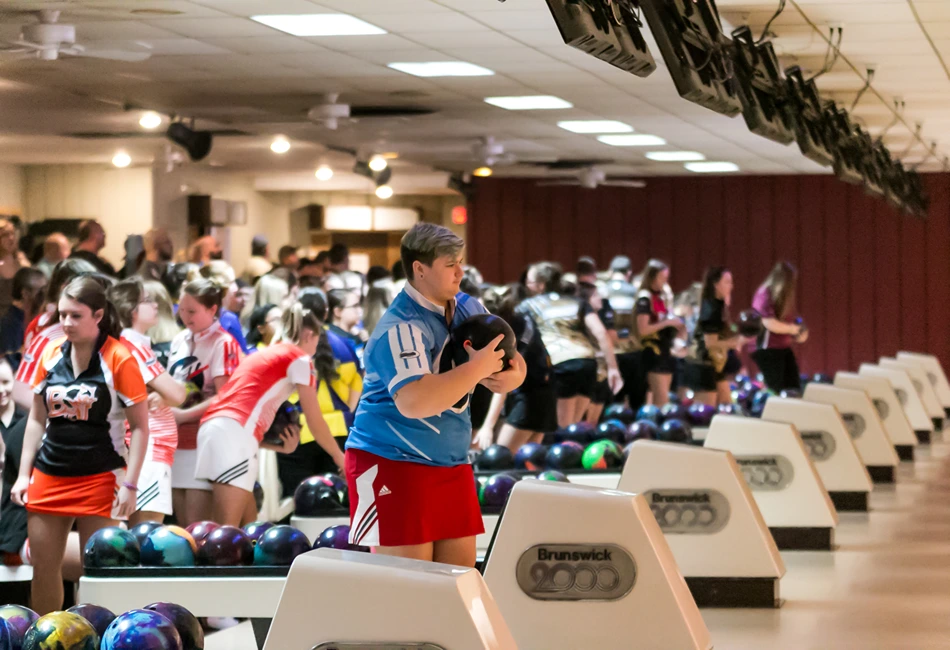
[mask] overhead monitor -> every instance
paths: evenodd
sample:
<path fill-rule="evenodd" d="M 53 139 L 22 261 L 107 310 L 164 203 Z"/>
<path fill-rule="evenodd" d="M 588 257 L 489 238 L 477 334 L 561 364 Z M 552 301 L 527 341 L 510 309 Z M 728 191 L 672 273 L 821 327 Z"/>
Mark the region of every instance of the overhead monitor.
<path fill-rule="evenodd" d="M 806 81 L 800 67 L 793 66 L 785 70 L 789 101 L 786 106 L 795 123 L 796 139 L 803 154 L 808 158 L 824 166 L 832 166 L 835 158 L 829 144 L 825 117 L 823 114 L 820 96 L 813 79 Z"/>
<path fill-rule="evenodd" d="M 742 26 L 732 32 L 734 47 L 733 54 L 734 78 L 742 105 L 743 116 L 750 131 L 769 139 L 786 145 L 796 140 L 794 125 L 783 106 L 787 93 L 787 87 L 772 44 L 768 41 L 757 43 L 749 26 Z"/>
<path fill-rule="evenodd" d="M 834 101 L 829 100 L 825 103 L 824 112 L 827 123 L 830 142 L 834 156 L 833 167 L 835 174 L 840 180 L 852 184 L 862 184 L 864 181 L 863 164 L 859 139 L 856 135 L 855 129 L 846 110 L 840 108 Z"/>

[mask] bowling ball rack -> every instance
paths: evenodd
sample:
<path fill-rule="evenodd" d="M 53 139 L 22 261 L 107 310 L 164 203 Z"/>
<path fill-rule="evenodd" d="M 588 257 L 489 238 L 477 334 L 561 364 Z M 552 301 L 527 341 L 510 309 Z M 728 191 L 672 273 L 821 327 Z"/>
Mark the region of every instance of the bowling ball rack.
<path fill-rule="evenodd" d="M 95 578 L 215 578 L 286 577 L 290 571 L 290 566 L 203 566 L 181 567 L 140 567 L 100 568 L 85 568 L 84 575 Z"/>

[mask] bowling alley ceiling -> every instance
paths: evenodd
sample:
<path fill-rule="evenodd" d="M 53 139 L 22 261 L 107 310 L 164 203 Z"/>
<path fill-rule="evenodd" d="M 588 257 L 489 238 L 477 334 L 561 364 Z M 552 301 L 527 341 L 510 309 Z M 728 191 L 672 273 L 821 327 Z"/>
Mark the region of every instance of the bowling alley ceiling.
<path fill-rule="evenodd" d="M 344 164 L 346 156 L 325 147 L 397 153 L 406 173 L 433 169 L 469 171 L 478 166 L 471 146 L 487 135 L 504 146 L 506 166 L 495 168 L 500 175 L 536 176 L 551 173 L 532 163 L 565 159 L 601 159 L 605 171 L 641 176 L 687 173 L 681 163 L 648 161 L 646 151 L 698 151 L 709 161 L 735 162 L 743 173 L 814 173 L 826 171 L 803 157 L 795 145 L 785 147 L 749 133 L 741 116 L 730 119 L 679 98 L 648 29 L 646 35 L 659 67 L 649 78 L 635 77 L 563 44 L 545 0 L 78 0 L 66 1 L 0 0 L 0 40 L 16 40 L 22 26 L 37 20 L 23 10 L 60 9 L 59 23 L 76 25 L 76 41 L 91 49 L 126 49 L 151 54 L 144 62 L 65 57 L 52 62 L 0 53 L 0 162 L 31 164 L 66 162 L 107 163 L 119 146 L 130 152 L 136 165 L 162 160 L 166 141 L 159 135 L 143 134 L 137 122 L 145 109 L 197 119 L 198 128 L 227 129 L 233 134 L 217 138 L 207 164 L 238 170 L 309 173 L 319 161 Z M 950 148 L 950 0 L 791 0 L 771 27 L 783 67 L 796 64 L 814 73 L 823 65 L 828 27 L 842 27 L 841 56 L 832 70 L 817 79 L 821 93 L 849 109 L 864 84 L 865 69 L 874 67 L 873 84 L 852 110 L 856 120 L 876 136 L 888 128 L 884 142 L 911 165 L 925 157 L 925 148 L 911 137 L 917 123 L 924 143 L 936 142 L 939 155 L 923 162 L 922 170 L 937 169 Z M 386 33 L 355 36 L 293 36 L 249 18 L 257 15 L 330 13 L 347 12 Z M 556 124 L 568 120 L 616 120 L 668 142 L 664 147 L 621 147 L 600 143 L 595 135 L 571 133 Z M 427 114 L 344 119 L 335 131 L 307 119 L 307 111 L 333 94 L 352 107 L 426 110 Z M 726 32 L 747 23 L 758 35 L 777 7 L 777 0 L 717 0 Z M 460 60 L 495 72 L 490 76 L 421 78 L 390 68 L 387 64 Z M 490 96 L 552 95 L 573 105 L 570 109 L 511 111 L 484 102 Z M 269 150 L 275 134 L 284 134 L 294 145 L 288 154 L 278 157 Z M 906 106 L 898 121 L 892 107 L 898 98 Z"/>

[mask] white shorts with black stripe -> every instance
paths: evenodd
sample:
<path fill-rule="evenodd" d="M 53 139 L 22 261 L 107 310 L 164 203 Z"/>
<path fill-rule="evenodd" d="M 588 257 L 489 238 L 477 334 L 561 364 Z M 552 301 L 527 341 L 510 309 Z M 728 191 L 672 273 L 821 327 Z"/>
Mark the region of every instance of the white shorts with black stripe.
<path fill-rule="evenodd" d="M 216 417 L 201 424 L 197 441 L 197 459 L 195 469 L 195 480 L 212 483 L 225 484 L 252 492 L 258 476 L 259 454 L 259 444 L 253 433 L 247 430 L 238 422 L 230 418 Z"/>
<path fill-rule="evenodd" d="M 150 460 L 145 460 L 139 477 L 136 506 L 136 511 L 156 512 L 166 515 L 171 515 L 173 510 L 172 505 L 172 469 L 170 465 Z"/>

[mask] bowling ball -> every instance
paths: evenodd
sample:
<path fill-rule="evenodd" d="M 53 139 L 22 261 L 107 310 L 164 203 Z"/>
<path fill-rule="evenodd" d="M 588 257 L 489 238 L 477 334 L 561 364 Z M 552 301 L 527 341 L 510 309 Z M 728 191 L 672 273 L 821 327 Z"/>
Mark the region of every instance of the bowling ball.
<path fill-rule="evenodd" d="M 263 521 L 257 521 L 246 525 L 243 529 L 246 534 L 253 545 L 255 545 L 259 539 L 266 531 L 274 526 L 274 523 Z"/>
<path fill-rule="evenodd" d="M 548 449 L 545 460 L 545 465 L 547 469 L 565 470 L 580 469 L 583 452 L 583 447 L 575 443 L 568 442 L 564 442 L 553 445 Z"/>
<path fill-rule="evenodd" d="M 743 388 L 741 388 L 732 391 L 731 395 L 732 401 L 745 407 L 751 404 L 751 399 L 753 394 Z"/>
<path fill-rule="evenodd" d="M 91 568 L 104 568 L 133 567 L 138 565 L 140 561 L 140 547 L 134 535 L 126 530 L 116 527 L 107 527 L 97 531 L 89 538 L 84 549 L 84 566 Z"/>
<path fill-rule="evenodd" d="M 661 409 L 661 417 L 663 422 L 670 419 L 685 420 L 688 418 L 687 408 L 680 404 L 671 402 L 665 405 Z"/>
<path fill-rule="evenodd" d="M 313 549 L 324 548 L 365 552 L 370 552 L 369 547 L 349 543 L 350 525 L 338 525 L 326 528 L 316 539 L 313 545 Z"/>
<path fill-rule="evenodd" d="M 117 617 L 107 629 L 102 639 L 100 650 L 183 650 L 184 646 L 180 635 L 172 621 L 160 612 L 146 609 L 134 609 Z"/>
<path fill-rule="evenodd" d="M 667 402 L 669 403 L 676 404 L 680 404 L 681 402 L 679 394 L 675 391 L 668 391 Z"/>
<path fill-rule="evenodd" d="M 687 413 L 689 422 L 694 426 L 699 427 L 708 427 L 712 419 L 716 412 L 716 408 L 706 404 L 696 403 L 689 407 Z"/>
<path fill-rule="evenodd" d="M 481 350 L 500 334 L 505 336 L 496 349 L 504 351 L 503 364 L 503 369 L 508 369 L 516 354 L 517 339 L 510 325 L 501 317 L 490 314 L 478 314 L 468 318 L 451 331 L 452 357 L 456 367 L 468 361 L 469 355 L 464 346 L 467 341 L 475 350 Z"/>
<path fill-rule="evenodd" d="M 93 625 L 80 615 L 74 613 L 62 611 L 56 611 L 39 618 L 27 631 L 22 640 L 22 650 L 99 650 L 99 637 Z"/>
<path fill-rule="evenodd" d="M 767 399 L 775 394 L 770 389 L 762 389 L 757 391 L 752 399 L 748 409 L 750 413 L 753 417 L 761 417 Z"/>
<path fill-rule="evenodd" d="M 687 389 L 684 393 L 680 399 L 680 404 L 688 409 L 694 402 L 695 394 L 693 390 Z"/>
<path fill-rule="evenodd" d="M 180 408 L 185 409 L 195 406 L 203 401 L 203 397 L 201 389 L 195 382 L 185 382 L 184 386 L 186 393 L 185 399 Z"/>
<path fill-rule="evenodd" d="M 80 604 L 66 610 L 67 612 L 79 615 L 91 624 L 96 631 L 100 639 L 116 616 L 113 612 L 103 607 L 92 604 Z M 4 647 L 0 644 L 0 648 Z"/>
<path fill-rule="evenodd" d="M 585 450 L 582 456 L 582 465 L 586 470 L 617 468 L 621 466 L 623 461 L 622 456 L 622 451 L 618 445 L 611 440 L 599 440 L 589 445 Z"/>
<path fill-rule="evenodd" d="M 570 482 L 566 475 L 561 472 L 554 470 L 547 470 L 537 474 L 536 479 L 557 482 Z"/>
<path fill-rule="evenodd" d="M 259 513 L 263 506 L 264 494 L 263 488 L 259 482 L 255 481 L 253 489 L 253 495 L 256 508 L 257 512 Z"/>
<path fill-rule="evenodd" d="M 153 521 L 145 521 L 136 525 L 129 530 L 136 538 L 140 547 L 143 545 L 148 535 L 155 530 L 163 526 L 161 523 Z"/>
<path fill-rule="evenodd" d="M 650 420 L 638 420 L 629 426 L 625 438 L 625 443 L 631 443 L 639 439 L 656 440 L 659 434 L 659 428 L 656 423 Z"/>
<path fill-rule="evenodd" d="M 743 373 L 737 373 L 735 376 L 735 382 L 740 384 L 750 379 L 749 376 Z"/>
<path fill-rule="evenodd" d="M 487 481 L 489 477 L 483 476 L 475 476 L 475 486 L 478 499 L 480 505 L 484 505 L 482 501 L 483 495 L 482 489 L 484 485 Z"/>
<path fill-rule="evenodd" d="M 0 650 L 19 650 L 21 647 L 21 643 L 19 635 L 13 627 L 3 619 L 0 619 Z"/>
<path fill-rule="evenodd" d="M 335 513 L 343 508 L 339 494 L 331 481 L 321 476 L 313 476 L 300 483 L 294 493 L 295 513 L 299 516 L 323 516 L 329 513 Z"/>
<path fill-rule="evenodd" d="M 191 524 L 186 528 L 187 532 L 191 535 L 199 549 L 200 549 L 207 537 L 215 530 L 219 527 L 219 524 L 211 521 L 200 521 Z"/>
<path fill-rule="evenodd" d="M 310 550 L 312 546 L 304 533 L 290 526 L 284 525 L 277 525 L 265 532 L 256 545 L 254 551 L 254 565 L 283 566 L 289 566 L 297 556 Z"/>
<path fill-rule="evenodd" d="M 164 526 L 149 534 L 141 549 L 141 562 L 143 566 L 172 567 L 194 566 L 197 545 L 189 533 L 185 530 L 176 526 Z"/>
<path fill-rule="evenodd" d="M 665 442 L 684 443 L 689 442 L 692 437 L 690 427 L 685 421 L 677 419 L 668 419 L 661 425 L 658 439 Z"/>
<path fill-rule="evenodd" d="M 515 454 L 514 458 L 515 468 L 520 470 L 537 471 L 541 470 L 544 466 L 547 453 L 547 448 L 543 445 L 536 443 L 526 443 L 519 448 Z"/>
<path fill-rule="evenodd" d="M 242 529 L 231 526 L 220 526 L 210 533 L 199 548 L 197 555 L 197 564 L 203 566 L 247 566 L 253 563 L 254 545 L 249 537 Z"/>
<path fill-rule="evenodd" d="M 632 409 L 621 403 L 616 404 L 611 404 L 604 409 L 603 415 L 603 419 L 614 419 L 619 420 L 626 425 L 628 425 L 635 421 L 635 414 Z"/>
<path fill-rule="evenodd" d="M 801 398 L 801 391 L 794 389 L 785 389 L 780 392 L 779 396 L 783 398 Z"/>
<path fill-rule="evenodd" d="M 795 324 L 800 326 L 802 335 L 808 331 L 808 327 L 806 323 L 802 317 L 797 317 L 793 322 Z"/>
<path fill-rule="evenodd" d="M 204 632 L 197 618 L 187 609 L 177 604 L 162 602 L 156 602 L 145 607 L 144 610 L 156 612 L 169 620 L 178 632 L 182 642 L 183 650 L 204 650 Z"/>
<path fill-rule="evenodd" d="M 827 384 L 833 384 L 834 380 L 830 375 L 823 373 L 817 373 L 812 376 L 811 381 L 816 383 Z"/>
<path fill-rule="evenodd" d="M 558 429 L 554 434 L 555 442 L 563 442 L 570 441 L 585 445 L 595 439 L 596 433 L 595 426 L 585 421 L 571 424 L 562 429 Z"/>
<path fill-rule="evenodd" d="M 493 444 L 479 454 L 475 462 L 475 469 L 482 471 L 499 471 L 515 469 L 515 461 L 514 456 L 509 448 L 503 445 Z"/>
<path fill-rule="evenodd" d="M 601 440 L 606 439 L 618 443 L 623 442 L 627 431 L 626 425 L 621 421 L 617 419 L 609 419 L 602 422 L 597 426 L 596 433 L 596 439 Z"/>
<path fill-rule="evenodd" d="M 348 485 L 345 479 L 334 473 L 328 473 L 321 476 L 331 482 L 332 485 L 337 492 L 343 506 L 347 508 L 349 507 L 348 491 Z"/>
<path fill-rule="evenodd" d="M 648 420 L 658 425 L 662 421 L 662 416 L 659 408 L 654 405 L 644 405 L 637 412 L 636 420 Z"/>
<path fill-rule="evenodd" d="M 754 309 L 742 310 L 738 316 L 736 323 L 736 328 L 741 335 L 748 338 L 756 338 L 762 331 L 763 326 L 761 315 Z"/>
<path fill-rule="evenodd" d="M 506 503 L 511 491 L 516 483 L 518 479 L 509 474 L 501 473 L 492 476 L 486 481 L 482 487 L 481 503 L 488 507 L 501 507 Z"/>
<path fill-rule="evenodd" d="M 16 641 L 12 648 L 18 650 L 24 636 L 33 623 L 39 619 L 39 615 L 32 610 L 24 606 L 10 604 L 0 606 L 0 620 L 4 620 L 7 625 L 13 632 L 12 638 Z M 4 648 L 1 644 L 0 648 Z"/>
<path fill-rule="evenodd" d="M 733 415 L 737 416 L 748 417 L 748 414 L 741 404 L 733 403 L 731 404 L 720 404 L 717 409 L 718 413 L 728 415 Z"/>
<path fill-rule="evenodd" d="M 280 405 L 277 410 L 272 423 L 265 433 L 262 439 L 263 443 L 278 445 L 283 445 L 281 435 L 289 425 L 300 425 L 300 418 L 301 412 L 298 404 L 295 404 L 288 401 L 283 401 Z"/>

